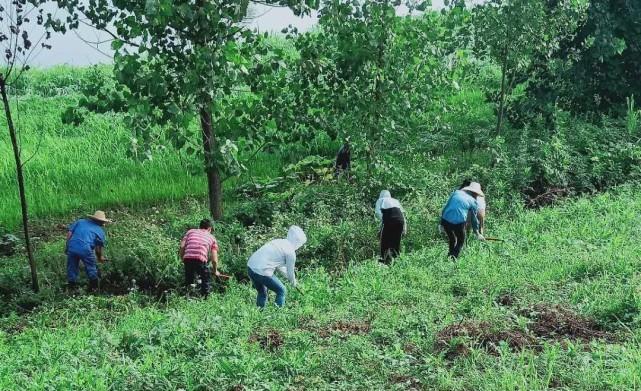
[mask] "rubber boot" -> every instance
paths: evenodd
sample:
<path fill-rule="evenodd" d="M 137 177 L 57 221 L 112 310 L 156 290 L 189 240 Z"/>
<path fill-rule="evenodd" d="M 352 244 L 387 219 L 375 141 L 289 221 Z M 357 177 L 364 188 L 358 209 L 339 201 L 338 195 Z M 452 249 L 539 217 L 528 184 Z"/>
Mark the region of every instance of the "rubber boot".
<path fill-rule="evenodd" d="M 72 293 L 76 293 L 78 290 L 78 286 L 77 282 L 73 281 L 69 281 L 66 287 L 68 292 Z"/>
<path fill-rule="evenodd" d="M 92 279 L 94 280 L 89 280 L 88 291 L 92 293 L 94 293 L 98 291 L 99 285 L 99 280 L 97 279 Z"/>

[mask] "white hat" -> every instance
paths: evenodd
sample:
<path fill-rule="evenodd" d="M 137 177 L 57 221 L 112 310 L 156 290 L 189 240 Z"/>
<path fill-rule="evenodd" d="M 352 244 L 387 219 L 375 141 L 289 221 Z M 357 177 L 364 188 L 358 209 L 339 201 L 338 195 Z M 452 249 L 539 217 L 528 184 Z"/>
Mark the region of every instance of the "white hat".
<path fill-rule="evenodd" d="M 477 182 L 471 182 L 470 185 L 461 189 L 462 191 L 471 192 L 479 196 L 485 197 L 484 196 L 484 194 L 481 188 L 481 185 Z"/>
<path fill-rule="evenodd" d="M 392 197 L 391 196 L 391 192 L 390 194 L 389 190 L 384 190 L 380 192 L 379 199 L 388 198 Z"/>
<path fill-rule="evenodd" d="M 112 221 L 108 219 L 107 219 L 104 211 L 97 210 L 93 215 L 88 215 L 89 218 L 93 220 L 105 223 L 109 223 Z"/>

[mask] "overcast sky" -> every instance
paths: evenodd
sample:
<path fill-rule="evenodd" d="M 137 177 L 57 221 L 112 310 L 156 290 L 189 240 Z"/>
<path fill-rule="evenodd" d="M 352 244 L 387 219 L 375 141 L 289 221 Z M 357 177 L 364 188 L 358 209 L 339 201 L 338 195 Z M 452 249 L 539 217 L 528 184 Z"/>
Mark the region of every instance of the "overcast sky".
<path fill-rule="evenodd" d="M 31 63 L 36 66 L 43 67 L 61 64 L 66 64 L 80 66 L 100 63 L 111 62 L 109 42 L 98 45 L 98 49 L 84 41 L 96 42 L 103 41 L 105 37 L 88 27 L 85 27 L 76 32 L 71 32 L 64 35 L 54 35 L 50 42 L 54 48 L 50 50 L 41 52 Z M 258 16 L 250 25 L 261 31 L 279 32 L 290 24 L 303 31 L 313 27 L 316 22 L 316 16 L 301 18 L 297 17 L 287 8 L 278 8 L 259 6 L 255 11 Z M 443 7 L 443 0 L 432 0 L 433 7 L 439 9 Z"/>

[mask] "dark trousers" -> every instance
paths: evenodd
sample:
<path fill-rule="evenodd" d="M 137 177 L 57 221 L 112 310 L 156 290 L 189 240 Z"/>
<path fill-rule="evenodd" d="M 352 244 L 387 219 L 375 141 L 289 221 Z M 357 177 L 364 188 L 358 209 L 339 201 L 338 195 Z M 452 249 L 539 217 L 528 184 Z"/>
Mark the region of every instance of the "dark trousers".
<path fill-rule="evenodd" d="M 444 219 L 441 219 L 441 223 L 446 233 L 448 238 L 449 250 L 449 256 L 456 259 L 459 255 L 465 243 L 466 234 L 465 227 L 466 223 L 465 222 L 458 224 L 453 224 Z"/>
<path fill-rule="evenodd" d="M 391 220 L 384 222 L 381 234 L 380 243 L 381 260 L 388 261 L 398 256 L 400 252 L 401 237 L 403 232 L 404 222 L 397 220 Z"/>
<path fill-rule="evenodd" d="M 207 296 L 211 290 L 211 271 L 209 265 L 209 263 L 205 263 L 199 260 L 191 259 L 184 259 L 185 275 L 185 282 L 188 287 L 194 283 L 195 276 L 197 273 L 201 280 L 200 291 L 203 296 Z"/>

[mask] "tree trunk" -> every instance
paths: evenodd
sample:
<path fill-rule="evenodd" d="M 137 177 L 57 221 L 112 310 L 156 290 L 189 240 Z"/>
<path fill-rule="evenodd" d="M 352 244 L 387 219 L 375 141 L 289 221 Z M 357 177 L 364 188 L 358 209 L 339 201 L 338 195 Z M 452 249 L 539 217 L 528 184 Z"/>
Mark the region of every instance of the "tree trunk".
<path fill-rule="evenodd" d="M 212 123 L 211 109 L 207 106 L 200 109 L 200 115 L 203 144 L 205 170 L 207 178 L 209 207 L 213 219 L 218 220 L 222 218 L 222 187 L 221 178 L 218 166 L 215 160 L 215 148 L 216 146 Z"/>
<path fill-rule="evenodd" d="M 497 118 L 496 135 L 500 135 L 503 122 L 505 101 L 506 91 L 506 75 L 507 59 L 505 59 L 502 65 L 502 75 L 501 88 L 499 98 L 499 106 Z"/>
<path fill-rule="evenodd" d="M 507 92 L 506 80 L 507 76 L 508 52 L 507 46 L 504 50 L 504 55 L 502 64 L 501 69 L 502 77 L 500 91 L 499 102 L 499 106 L 497 118 L 496 135 L 500 135 L 502 128 L 504 117 L 504 113 L 505 103 Z"/>
<path fill-rule="evenodd" d="M 0 75 L 0 91 L 2 98 L 14 154 L 21 207 L 23 228 L 26 248 L 28 260 L 31 272 L 32 288 L 34 292 L 39 292 L 39 287 L 36 265 L 30 241 L 29 229 L 28 208 L 24 183 L 23 170 L 17 136 L 12 118 L 6 90 L 6 82 Z"/>

